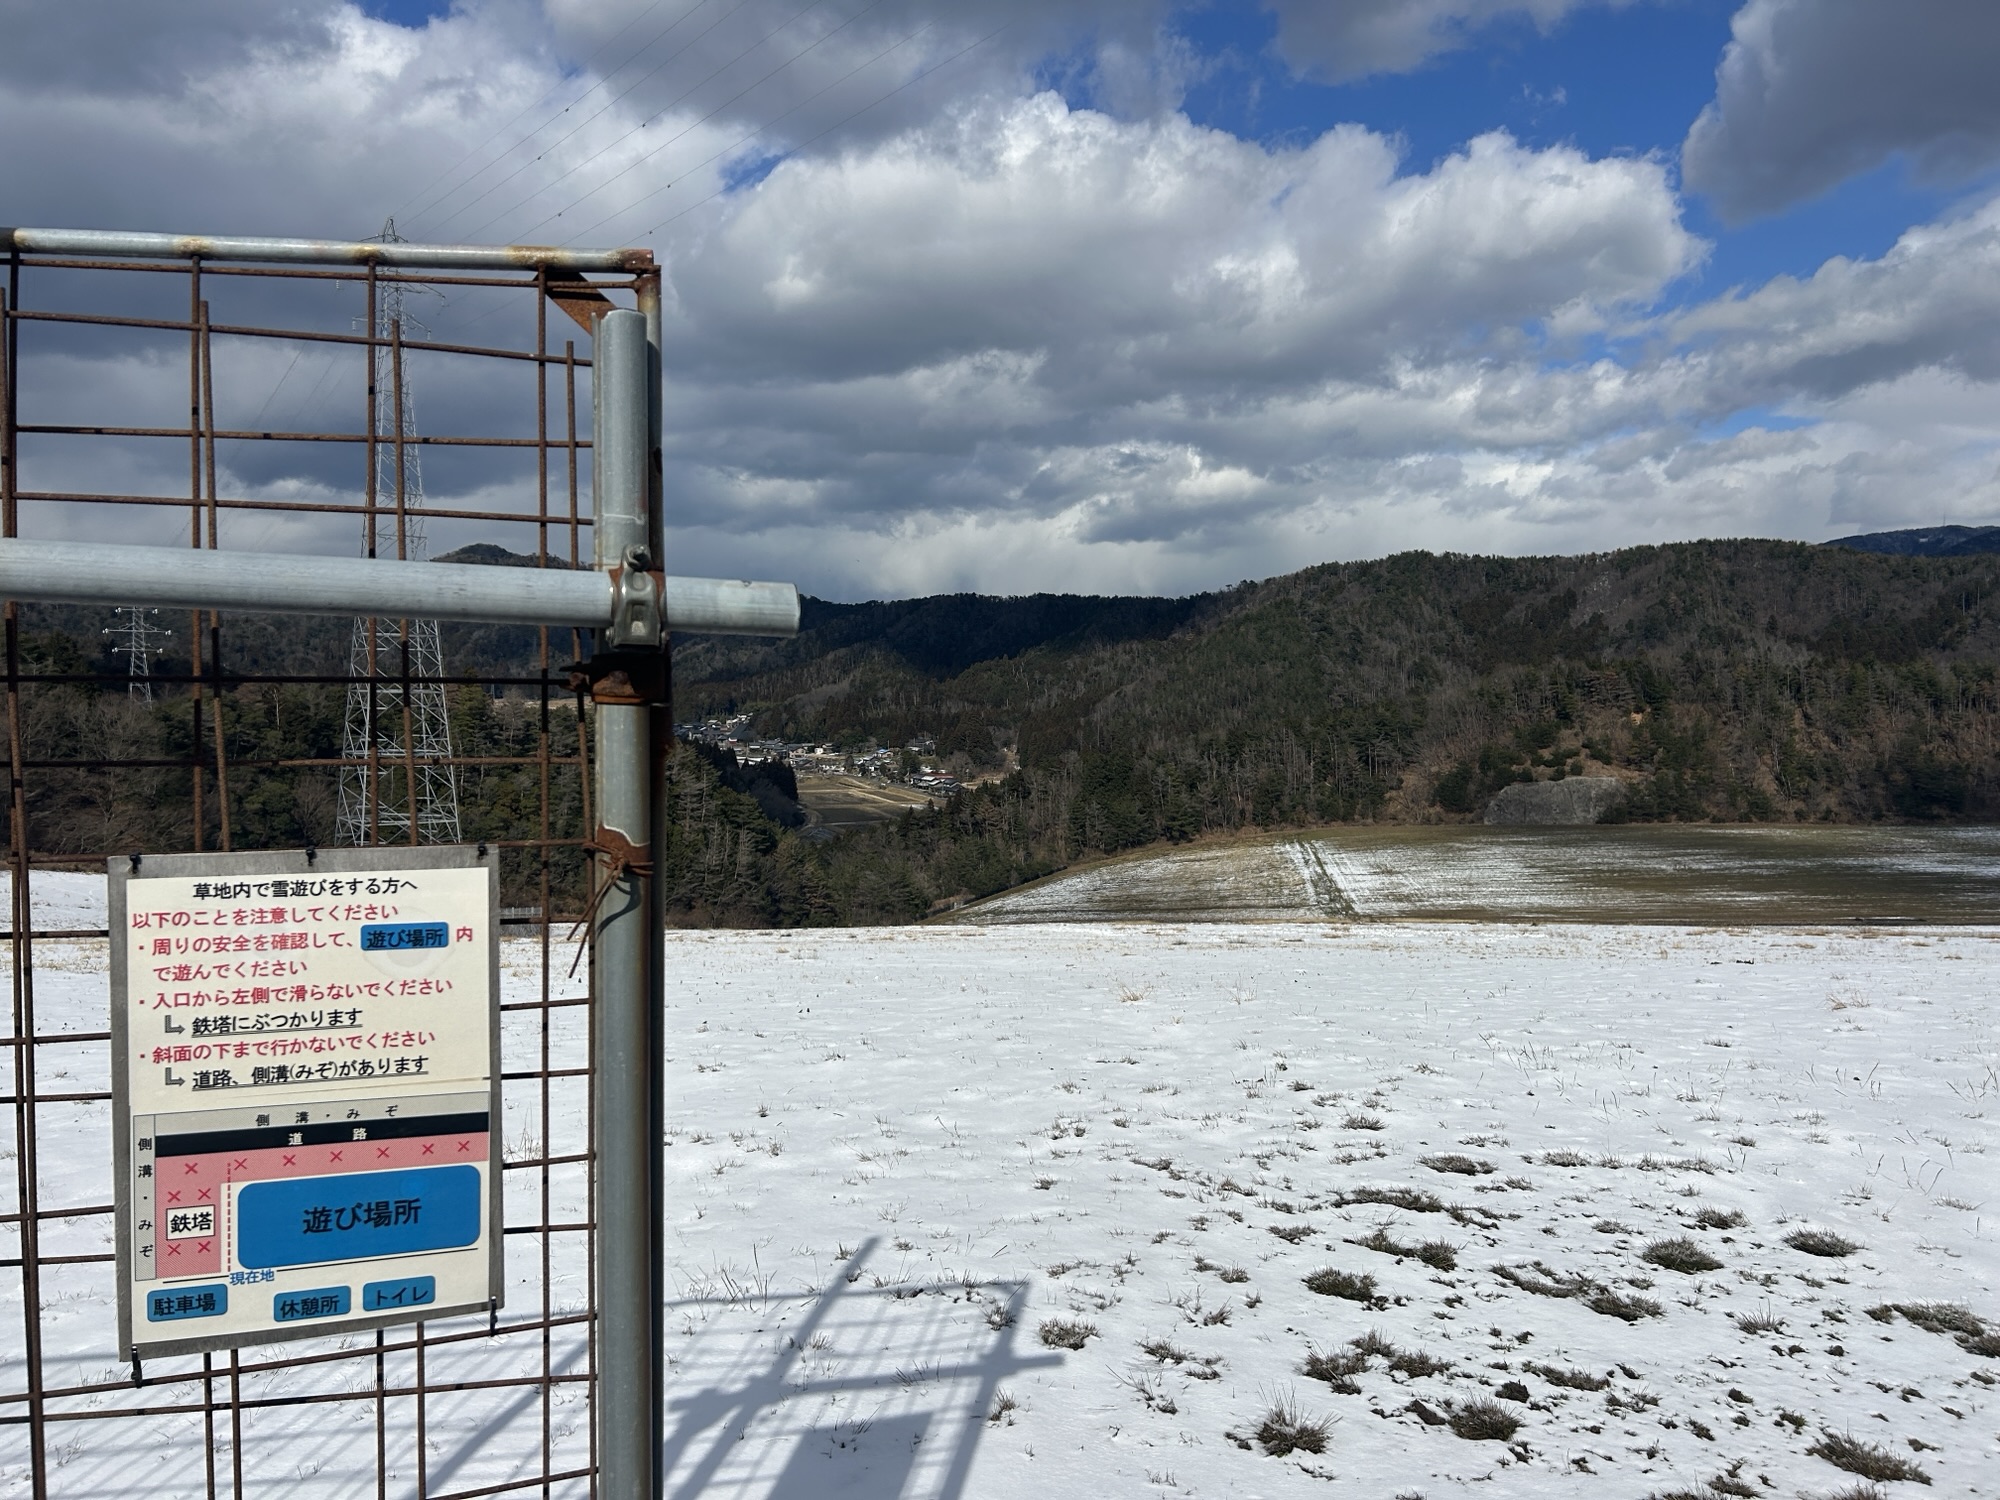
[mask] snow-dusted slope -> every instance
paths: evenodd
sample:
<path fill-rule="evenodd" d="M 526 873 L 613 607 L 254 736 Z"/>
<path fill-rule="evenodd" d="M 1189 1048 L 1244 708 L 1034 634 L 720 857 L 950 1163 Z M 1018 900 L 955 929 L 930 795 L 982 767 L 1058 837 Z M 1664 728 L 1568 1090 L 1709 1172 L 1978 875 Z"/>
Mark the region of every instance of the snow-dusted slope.
<path fill-rule="evenodd" d="M 1498 828 L 1458 826 L 1350 826 L 1160 849 L 1070 871 L 965 907 L 950 919 L 967 923 L 1313 919 L 1542 920 L 1661 923 L 2000 922 L 2000 829 L 1977 827 L 1635 825 L 1583 828 Z"/>

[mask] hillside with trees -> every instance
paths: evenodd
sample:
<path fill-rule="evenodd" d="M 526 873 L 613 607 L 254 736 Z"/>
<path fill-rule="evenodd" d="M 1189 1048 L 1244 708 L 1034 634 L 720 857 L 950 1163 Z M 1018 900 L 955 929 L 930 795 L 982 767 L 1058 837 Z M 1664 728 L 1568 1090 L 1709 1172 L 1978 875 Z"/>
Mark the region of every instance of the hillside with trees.
<path fill-rule="evenodd" d="M 940 808 L 815 843 L 788 825 L 773 785 L 704 746 L 677 751 L 670 818 L 656 852 L 676 910 L 690 923 L 777 924 L 902 921 L 1102 854 L 1254 828 L 1472 819 L 1509 782 L 1592 774 L 1625 780 L 1624 819 L 1763 821 L 1987 820 L 2000 812 L 2000 555 L 1927 557 L 1763 541 L 1686 543 L 1581 557 L 1511 559 L 1418 553 L 1322 567 L 1187 600 L 945 597 L 854 606 L 808 601 L 801 636 L 788 642 L 688 638 L 674 646 L 676 718 L 745 711 L 770 736 L 856 747 L 926 738 L 963 777 L 987 777 Z M 117 787 L 38 772 L 31 810 L 38 848 L 155 847 L 179 771 L 162 767 Z M 143 714 L 113 691 L 38 686 L 27 726 L 41 757 L 90 742 L 185 755 L 190 721 L 171 698 Z M 339 689 L 252 683 L 225 695 L 232 755 L 270 759 L 338 754 Z M 260 774 L 238 813 L 238 847 L 326 838 L 332 794 L 326 773 Z M 462 749 L 520 754 L 541 712 L 520 690 L 455 689 L 454 733 Z M 504 838 L 534 807 L 522 770 L 468 776 L 468 836 Z M 467 632 L 446 655 L 504 675 L 533 676 L 532 633 Z M 31 650 L 76 668 L 104 660 L 80 621 L 50 611 L 28 621 Z M 304 671 L 309 639 L 275 622 L 251 622 L 231 648 Z"/>

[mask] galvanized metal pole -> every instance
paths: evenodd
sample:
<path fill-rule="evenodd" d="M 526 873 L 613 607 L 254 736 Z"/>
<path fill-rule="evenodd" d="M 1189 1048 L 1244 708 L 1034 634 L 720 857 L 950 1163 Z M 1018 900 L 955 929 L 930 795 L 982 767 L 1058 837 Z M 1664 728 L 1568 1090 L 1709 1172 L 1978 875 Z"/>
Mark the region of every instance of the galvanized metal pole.
<path fill-rule="evenodd" d="M 658 939 L 651 886 L 653 767 L 643 652 L 624 652 L 630 627 L 617 621 L 600 636 L 592 680 L 621 687 L 595 693 L 598 828 L 591 838 L 599 856 L 594 932 L 597 1214 L 599 1496 L 604 1500 L 653 1500 L 658 1493 L 661 1352 L 655 1330 L 661 1298 L 659 1263 L 661 1117 L 656 1089 L 659 1055 L 658 1010 L 653 1000 Z M 616 309 L 598 319 L 593 373 L 596 564 L 600 570 L 650 569 L 650 381 L 646 321 L 640 313 Z M 655 615 L 654 672 L 660 658 Z M 629 654 L 629 668 L 609 665 Z"/>
<path fill-rule="evenodd" d="M 665 569 L 665 513 L 663 473 L 663 381 L 661 279 L 657 270 L 639 274 L 635 279 L 637 310 L 645 320 L 646 335 L 648 447 L 647 462 L 649 547 L 654 568 Z M 667 835 L 666 820 L 673 805 L 668 784 L 673 743 L 670 642 L 663 635 L 673 628 L 663 608 L 659 690 L 651 707 L 649 790 L 653 803 L 655 844 L 664 847 Z M 656 1124 L 653 1132 L 655 1201 L 654 1279 L 662 1294 L 655 1297 L 652 1336 L 663 1357 L 665 1334 L 664 1299 L 664 1069 L 656 1069 L 650 1102 Z M 648 1003 L 653 1016 L 665 1018 L 665 881 L 652 881 L 652 969 Z M 655 1046 L 664 1053 L 664 1022 Z M 658 1438 L 664 1439 L 664 1414 L 661 1410 Z"/>

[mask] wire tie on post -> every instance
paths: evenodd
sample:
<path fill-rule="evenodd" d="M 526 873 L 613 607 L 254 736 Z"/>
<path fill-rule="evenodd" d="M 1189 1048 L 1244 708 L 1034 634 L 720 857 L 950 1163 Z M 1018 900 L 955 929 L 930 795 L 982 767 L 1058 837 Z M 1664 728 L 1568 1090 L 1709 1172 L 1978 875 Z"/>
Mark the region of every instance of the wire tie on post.
<path fill-rule="evenodd" d="M 629 875 L 637 879 L 650 879 L 654 872 L 650 844 L 635 844 L 616 829 L 600 825 L 593 839 L 586 840 L 582 846 L 587 853 L 601 856 L 605 862 L 604 877 L 569 936 L 577 941 L 577 951 L 568 975 L 573 979 L 588 941 L 588 929 L 605 897 L 615 883 Z"/>

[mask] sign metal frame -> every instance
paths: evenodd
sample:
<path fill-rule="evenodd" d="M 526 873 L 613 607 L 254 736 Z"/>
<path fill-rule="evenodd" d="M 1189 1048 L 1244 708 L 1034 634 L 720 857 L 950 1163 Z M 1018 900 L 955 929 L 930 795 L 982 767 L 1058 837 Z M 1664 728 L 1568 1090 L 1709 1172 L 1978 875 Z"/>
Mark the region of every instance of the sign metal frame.
<path fill-rule="evenodd" d="M 504 1303 L 503 1148 L 501 1067 L 498 858 L 484 843 L 473 845 L 379 846 L 356 849 L 265 851 L 248 853 L 138 854 L 106 862 L 111 969 L 112 1106 L 119 1358 L 126 1361 L 204 1353 L 268 1343 L 325 1337 L 457 1315 L 496 1312 Z M 128 887 L 132 881 L 153 878 L 239 877 L 304 878 L 479 868 L 486 870 L 487 1096 L 488 1144 L 483 1212 L 488 1296 L 482 1300 L 369 1313 L 360 1310 L 268 1328 L 134 1343 L 134 1175 L 131 1085 Z M 441 1080 L 431 1094 L 468 1093 Z"/>

